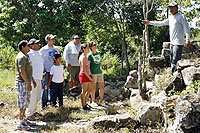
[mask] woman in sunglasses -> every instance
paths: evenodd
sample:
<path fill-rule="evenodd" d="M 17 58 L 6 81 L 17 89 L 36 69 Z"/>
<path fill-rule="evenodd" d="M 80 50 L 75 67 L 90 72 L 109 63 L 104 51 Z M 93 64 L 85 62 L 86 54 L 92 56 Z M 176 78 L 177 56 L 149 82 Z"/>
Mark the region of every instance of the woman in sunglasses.
<path fill-rule="evenodd" d="M 88 60 L 86 55 L 89 53 L 89 49 L 88 44 L 81 44 L 81 48 L 79 52 L 79 61 L 80 67 L 79 80 L 82 86 L 81 100 L 82 104 L 82 109 L 85 110 L 90 110 L 90 106 L 87 103 L 88 98 L 91 92 L 92 82 L 92 77 L 90 69 L 90 61 Z"/>
<path fill-rule="evenodd" d="M 91 63 L 90 62 L 90 67 L 92 75 L 93 80 L 92 87 L 92 91 L 91 95 L 92 97 L 92 101 L 91 106 L 98 106 L 95 102 L 95 95 L 96 89 L 96 85 L 98 82 L 98 86 L 100 89 L 100 93 L 99 91 L 100 97 L 100 103 L 101 103 L 105 102 L 103 101 L 104 95 L 104 76 L 103 76 L 101 64 L 102 60 L 101 55 L 99 51 L 97 51 L 97 47 L 98 48 L 96 43 L 92 41 L 92 42 L 89 43 L 89 45 L 91 52 L 87 55 L 88 59 Z"/>

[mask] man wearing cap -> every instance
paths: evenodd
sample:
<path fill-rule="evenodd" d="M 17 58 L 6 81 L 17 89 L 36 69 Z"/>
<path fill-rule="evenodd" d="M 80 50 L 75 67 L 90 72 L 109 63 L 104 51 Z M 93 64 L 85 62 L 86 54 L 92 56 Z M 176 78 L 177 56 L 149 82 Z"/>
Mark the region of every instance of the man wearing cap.
<path fill-rule="evenodd" d="M 78 59 L 79 51 L 81 47 L 80 44 L 80 39 L 78 35 L 73 35 L 72 37 L 72 41 L 71 41 L 65 46 L 64 53 L 63 52 L 64 59 L 66 62 L 67 69 L 69 73 L 69 87 L 70 91 L 73 87 L 77 87 L 78 85 L 79 77 L 80 67 Z"/>
<path fill-rule="evenodd" d="M 15 62 L 16 77 L 15 86 L 18 92 L 18 100 L 17 102 L 20 109 L 19 119 L 20 119 L 19 125 L 17 127 L 18 130 L 28 130 L 32 129 L 30 127 L 31 123 L 26 119 L 25 115 L 26 107 L 27 109 L 30 101 L 30 92 L 32 89 L 31 83 L 32 81 L 35 88 L 36 84 L 33 78 L 32 77 L 32 66 L 29 58 L 27 55 L 27 54 L 30 50 L 28 46 L 27 45 L 28 41 L 24 40 L 22 40 L 18 45 L 18 47 L 20 51 L 16 57 Z"/>
<path fill-rule="evenodd" d="M 171 57 L 170 55 L 171 69 L 171 74 L 173 75 L 177 70 L 177 61 L 181 59 L 182 49 L 184 45 L 184 43 L 186 48 L 187 46 L 187 49 L 190 45 L 190 31 L 189 26 L 187 22 L 186 17 L 182 14 L 178 12 L 178 4 L 175 2 L 173 2 L 168 5 L 171 15 L 169 18 L 163 21 L 155 21 L 143 20 L 142 23 L 147 25 L 151 25 L 160 26 L 169 25 L 170 35 L 170 42 L 171 44 L 170 49 Z M 186 33 L 186 42 L 185 44 L 184 41 L 184 33 Z"/>
<path fill-rule="evenodd" d="M 58 48 L 54 46 L 55 42 L 55 39 L 56 35 L 48 34 L 47 34 L 45 38 L 45 40 L 47 43 L 47 45 L 46 45 L 39 50 L 39 52 L 42 56 L 44 61 L 44 65 L 45 79 L 42 84 L 42 106 L 43 110 L 47 105 L 48 104 L 46 103 L 51 104 L 51 90 L 50 88 L 44 89 L 47 87 L 45 87 L 48 83 L 49 78 L 50 74 L 50 69 L 53 64 L 54 60 L 54 55 L 59 53 L 59 52 Z"/>
<path fill-rule="evenodd" d="M 32 64 L 33 72 L 33 77 L 36 83 L 36 87 L 32 89 L 30 99 L 30 103 L 26 112 L 27 118 L 30 120 L 34 120 L 34 113 L 36 113 L 36 108 L 37 104 L 39 101 L 41 97 L 41 95 L 42 83 L 41 83 L 43 75 L 44 66 L 43 66 L 44 64 L 42 56 L 40 55 L 38 51 L 40 47 L 40 40 L 37 40 L 33 38 L 28 43 L 29 49 L 30 47 L 30 52 L 28 53 L 30 60 Z"/>

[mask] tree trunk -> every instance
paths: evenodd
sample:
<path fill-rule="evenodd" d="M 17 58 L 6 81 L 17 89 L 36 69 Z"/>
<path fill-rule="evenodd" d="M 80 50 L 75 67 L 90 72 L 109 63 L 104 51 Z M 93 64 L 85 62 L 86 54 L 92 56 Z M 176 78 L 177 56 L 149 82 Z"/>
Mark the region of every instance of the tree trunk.
<path fill-rule="evenodd" d="M 123 35 L 123 50 L 122 48 L 124 56 L 126 64 L 126 74 L 128 74 L 130 70 L 130 66 L 128 58 L 127 49 L 126 41 L 125 32 L 124 19 L 124 14 L 122 10 L 121 12 L 121 16 L 123 17 L 120 17 L 122 25 Z"/>
<path fill-rule="evenodd" d="M 138 67 L 138 88 L 141 96 L 142 88 L 142 74 L 141 70 L 142 66 L 142 56 L 141 58 L 142 51 L 140 45 L 139 48 L 139 54 Z"/>

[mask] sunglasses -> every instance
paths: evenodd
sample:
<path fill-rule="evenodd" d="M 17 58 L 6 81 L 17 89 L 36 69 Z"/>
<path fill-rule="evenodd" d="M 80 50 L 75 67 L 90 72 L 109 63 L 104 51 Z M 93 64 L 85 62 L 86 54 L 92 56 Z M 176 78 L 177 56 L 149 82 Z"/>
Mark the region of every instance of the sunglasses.
<path fill-rule="evenodd" d="M 73 38 L 76 40 L 80 40 L 80 38 Z"/>
<path fill-rule="evenodd" d="M 94 45 L 93 43 L 93 46 L 97 46 L 96 42 Z"/>

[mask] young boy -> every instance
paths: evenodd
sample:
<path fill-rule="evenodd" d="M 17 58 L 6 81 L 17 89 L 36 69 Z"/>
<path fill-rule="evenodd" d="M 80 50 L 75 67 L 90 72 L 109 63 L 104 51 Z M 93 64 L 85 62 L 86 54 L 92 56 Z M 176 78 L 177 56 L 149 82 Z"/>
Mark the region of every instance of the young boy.
<path fill-rule="evenodd" d="M 55 54 L 54 57 L 54 64 L 51 68 L 50 71 L 50 75 L 49 79 L 48 84 L 46 87 L 47 90 L 50 86 L 51 84 L 52 94 L 52 103 L 54 107 L 57 107 L 56 102 L 57 96 L 59 100 L 59 107 L 62 107 L 63 105 L 63 86 L 65 85 L 63 73 L 64 72 L 63 67 L 64 66 L 60 64 L 62 60 L 61 59 L 61 55 L 59 54 Z"/>

